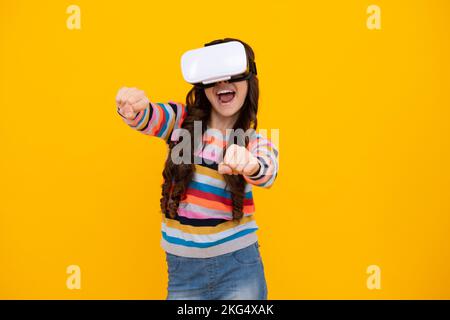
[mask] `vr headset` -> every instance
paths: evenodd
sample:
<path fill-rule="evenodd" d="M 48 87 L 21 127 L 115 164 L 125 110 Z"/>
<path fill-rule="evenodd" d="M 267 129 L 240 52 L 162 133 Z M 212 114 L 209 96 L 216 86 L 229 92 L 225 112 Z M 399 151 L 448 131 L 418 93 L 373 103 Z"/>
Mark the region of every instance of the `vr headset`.
<path fill-rule="evenodd" d="M 204 47 L 187 51 L 181 56 L 181 66 L 183 77 L 187 82 L 199 87 L 206 88 L 214 86 L 216 82 L 223 81 L 235 82 L 250 79 L 253 75 L 257 75 L 256 63 L 252 60 L 248 59 L 246 53 L 244 45 L 238 41 L 231 41 L 215 44 L 207 43 Z"/>

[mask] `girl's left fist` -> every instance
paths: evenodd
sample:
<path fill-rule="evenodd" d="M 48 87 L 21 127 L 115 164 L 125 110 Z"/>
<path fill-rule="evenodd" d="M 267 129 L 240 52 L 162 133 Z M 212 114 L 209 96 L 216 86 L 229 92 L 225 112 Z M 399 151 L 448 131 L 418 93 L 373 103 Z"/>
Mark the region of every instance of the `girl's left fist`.
<path fill-rule="evenodd" d="M 218 168 L 219 174 L 233 174 L 235 175 L 240 174 L 248 176 L 252 175 L 260 169 L 260 165 L 258 159 L 254 156 L 244 147 L 234 144 L 233 144 L 226 149 L 226 150 L 223 162 L 219 164 Z"/>

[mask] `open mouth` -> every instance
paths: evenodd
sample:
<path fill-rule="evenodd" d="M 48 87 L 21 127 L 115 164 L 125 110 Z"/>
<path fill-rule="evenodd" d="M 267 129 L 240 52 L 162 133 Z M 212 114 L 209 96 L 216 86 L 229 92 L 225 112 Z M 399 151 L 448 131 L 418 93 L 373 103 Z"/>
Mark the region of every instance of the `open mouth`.
<path fill-rule="evenodd" d="M 224 90 L 219 90 L 217 93 L 218 100 L 223 104 L 229 104 L 234 98 L 236 94 L 236 92 L 232 90 L 226 89 Z"/>

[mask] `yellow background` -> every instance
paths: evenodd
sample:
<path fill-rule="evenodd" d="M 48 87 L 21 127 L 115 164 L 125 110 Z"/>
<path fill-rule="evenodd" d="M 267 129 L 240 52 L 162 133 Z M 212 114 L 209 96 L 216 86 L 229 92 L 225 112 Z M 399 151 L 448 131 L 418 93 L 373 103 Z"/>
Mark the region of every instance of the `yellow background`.
<path fill-rule="evenodd" d="M 116 114 L 114 97 L 122 85 L 141 87 L 154 102 L 183 101 L 190 86 L 182 80 L 179 63 L 181 53 L 217 38 L 236 37 L 248 42 L 255 49 L 261 88 L 259 127 L 280 129 L 280 173 L 274 186 L 268 190 L 255 189 L 258 230 L 271 299 L 450 298 L 450 168 L 450 92 L 450 26 L 448 1 L 232 1 L 86 1 L 12 1 L 0 0 L 0 33 L 0 298 L 112 299 L 165 299 L 167 274 L 163 251 L 159 248 L 160 230 L 159 202 L 162 167 L 166 152 L 164 142 L 130 130 Z M 81 290 L 66 289 L 66 267 L 79 264 L 81 272 Z M 380 5 L 382 30 L 367 30 L 367 8 L 371 4 Z M 73 3 L 81 7 L 81 30 L 68 30 L 66 8 Z M 381 290 L 368 290 L 366 269 L 370 264 L 381 267 Z"/>

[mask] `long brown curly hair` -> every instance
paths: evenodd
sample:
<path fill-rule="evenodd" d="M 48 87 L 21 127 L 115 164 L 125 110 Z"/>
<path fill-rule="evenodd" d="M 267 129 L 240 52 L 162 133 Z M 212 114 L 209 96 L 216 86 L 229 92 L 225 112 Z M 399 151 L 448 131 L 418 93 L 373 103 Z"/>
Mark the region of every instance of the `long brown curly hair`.
<path fill-rule="evenodd" d="M 201 121 L 202 127 L 202 132 L 206 131 L 208 122 L 211 112 L 211 104 L 205 93 L 204 88 L 193 86 L 186 96 L 186 116 L 180 128 L 188 130 L 192 140 L 190 144 L 192 146 L 190 163 L 174 164 L 170 155 L 173 148 L 177 142 L 169 140 L 169 151 L 163 172 L 162 197 L 160 201 L 161 209 L 163 213 L 173 219 L 177 216 L 178 212 L 179 203 L 186 198 L 185 192 L 192 179 L 195 170 L 194 159 L 194 121 Z M 259 93 L 259 85 L 257 75 L 252 75 L 248 80 L 248 90 L 246 98 L 242 107 L 239 111 L 239 115 L 232 129 L 242 129 L 243 131 L 252 128 L 256 131 Z M 226 175 L 225 173 L 224 177 L 227 187 L 231 194 L 233 220 L 240 220 L 243 216 L 243 206 L 245 194 L 245 179 L 240 175 Z M 248 59 L 255 62 L 255 55 L 251 47 L 243 41 L 233 38 L 226 38 L 212 41 L 206 45 L 210 45 L 232 41 L 239 41 L 244 45 Z"/>

